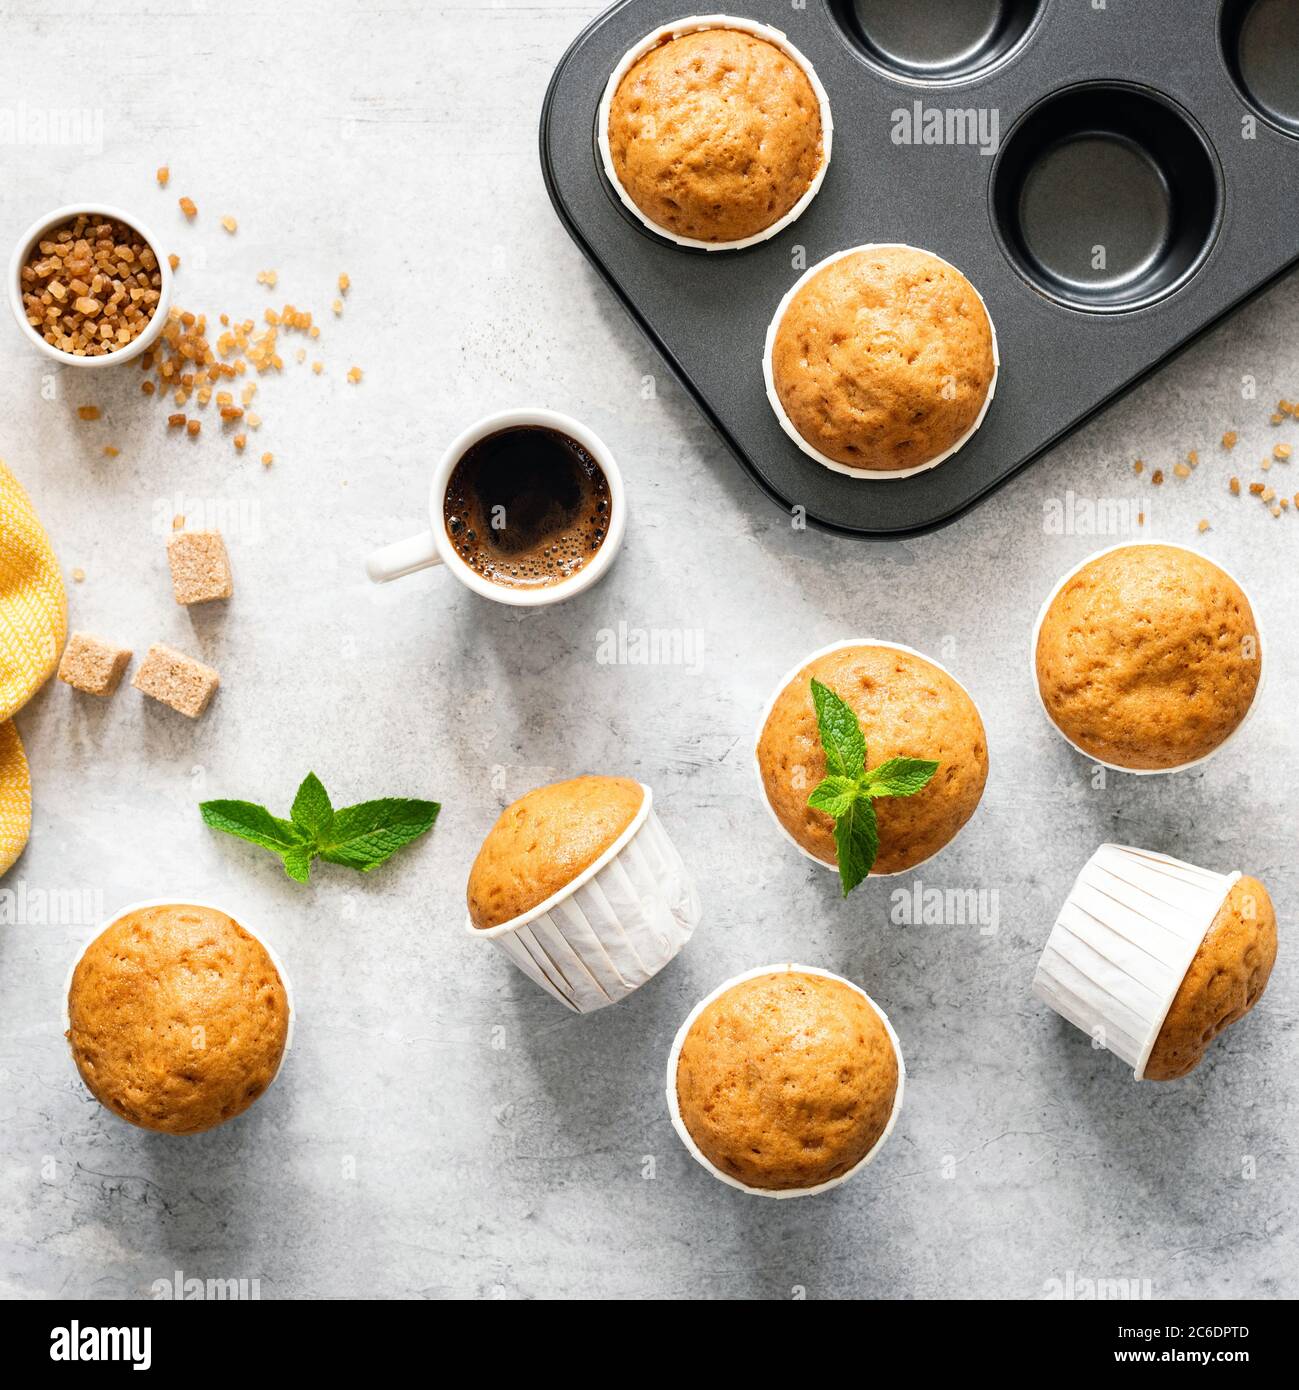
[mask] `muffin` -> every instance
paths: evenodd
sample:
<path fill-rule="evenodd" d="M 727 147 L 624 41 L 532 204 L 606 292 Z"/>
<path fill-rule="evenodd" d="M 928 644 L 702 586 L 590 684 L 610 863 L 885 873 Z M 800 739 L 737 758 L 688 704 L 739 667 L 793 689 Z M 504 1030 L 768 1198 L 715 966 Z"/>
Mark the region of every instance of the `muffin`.
<path fill-rule="evenodd" d="M 526 913 L 566 887 L 606 851 L 630 825 L 644 801 L 644 790 L 637 781 L 619 777 L 585 776 L 537 788 L 506 807 L 485 839 L 470 872 L 467 890 L 469 916 L 476 929 L 494 928 Z"/>
<path fill-rule="evenodd" d="M 1033 994 L 1133 1068 L 1135 1079 L 1165 1081 L 1184 1077 L 1198 1066 L 1213 1039 L 1246 1014 L 1263 995 L 1275 960 L 1277 945 L 1275 912 L 1265 887 L 1255 878 L 1214 872 L 1156 852 L 1103 843 L 1084 866 L 1060 910 L 1034 973 Z"/>
<path fill-rule="evenodd" d="M 690 937 L 700 916 L 699 899 L 680 855 L 654 811 L 649 787 L 621 777 L 583 776 L 532 790 L 504 810 L 486 837 L 469 873 L 466 929 L 477 938 L 490 940 L 538 985 L 572 1010 L 585 1013 L 616 1002 L 650 979 L 672 959 Z"/>
<path fill-rule="evenodd" d="M 1173 1080 L 1185 1076 L 1198 1066 L 1211 1042 L 1251 1010 L 1265 991 L 1276 956 L 1277 940 L 1275 912 L 1266 888 L 1255 878 L 1245 876 L 1236 881 L 1208 929 L 1173 1000 L 1143 1071 L 1147 1080 Z"/>
<path fill-rule="evenodd" d="M 898 477 L 936 465 L 958 449 L 980 424 L 995 388 L 997 357 L 994 329 L 982 299 L 962 273 L 932 253 L 901 245 L 864 246 L 829 258 L 809 270 L 784 298 L 769 329 L 765 361 L 768 395 L 783 429 L 810 455 L 836 470 L 862 476 Z"/>
<path fill-rule="evenodd" d="M 232 918 L 212 907 L 180 903 L 140 907 L 117 918 L 85 949 L 72 974 L 68 997 L 68 1038 L 80 1076 L 98 1101 L 123 1119 L 142 1128 L 177 1135 L 201 1133 L 239 1115 L 267 1090 L 277 1073 L 288 1039 L 290 1008 L 284 981 L 264 944 Z"/>
<path fill-rule="evenodd" d="M 710 27 L 683 32 L 677 25 L 647 37 L 612 75 L 601 110 L 603 151 L 607 173 L 620 194 L 651 227 L 685 243 L 724 247 L 774 232 L 813 196 L 829 156 L 828 105 L 806 62 L 775 30 L 737 20 L 734 27 Z"/>
<path fill-rule="evenodd" d="M 830 867 L 837 865 L 832 817 L 808 805 L 808 796 L 828 772 L 809 684 L 814 678 L 852 707 L 866 739 L 868 768 L 875 767 L 897 756 L 938 761 L 938 769 L 926 787 L 914 796 L 876 799 L 873 803 L 878 824 L 879 848 L 872 874 L 890 874 L 910 869 L 933 856 L 955 837 L 978 806 L 989 770 L 986 737 L 980 714 L 967 692 L 942 668 L 910 650 L 877 643 L 844 643 L 816 654 L 783 685 L 765 717 L 755 751 L 764 796 L 779 825 L 807 855 Z"/>
<path fill-rule="evenodd" d="M 675 1123 L 713 1171 L 744 1187 L 766 1193 L 800 1193 L 843 1178 L 870 1156 L 889 1131 L 901 1095 L 903 1072 L 895 1040 L 882 1014 L 863 992 L 838 977 L 797 967 L 772 967 L 725 985 L 686 1021 L 669 1067 L 669 1101 Z"/>
<path fill-rule="evenodd" d="M 1254 702 L 1263 666 L 1259 632 L 1249 600 L 1231 576 L 1203 556 L 1177 545 L 1137 544 L 1117 547 L 1092 558 L 1067 578 L 1047 604 L 1037 630 L 1034 652 L 1037 687 L 1048 716 L 1069 742 L 1089 757 L 1124 770 L 1164 771 L 1195 763 L 1220 747 L 1242 723 Z"/>

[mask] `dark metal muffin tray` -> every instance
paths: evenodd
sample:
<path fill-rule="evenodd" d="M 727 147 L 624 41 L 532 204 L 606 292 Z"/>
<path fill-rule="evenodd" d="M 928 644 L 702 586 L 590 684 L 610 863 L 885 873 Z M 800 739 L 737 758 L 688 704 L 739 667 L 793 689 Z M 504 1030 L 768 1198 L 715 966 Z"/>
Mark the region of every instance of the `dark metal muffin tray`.
<path fill-rule="evenodd" d="M 951 521 L 1299 260 L 1299 223 L 1290 196 L 1299 178 L 1299 0 L 1111 0 L 1100 10 L 1089 0 L 805 0 L 738 0 L 727 12 L 780 28 L 809 59 L 829 93 L 834 119 L 833 154 L 824 185 L 802 217 L 768 241 L 738 252 L 684 249 L 651 233 L 623 207 L 601 168 L 595 137 L 596 113 L 608 76 L 625 52 L 650 30 L 697 12 L 678 0 L 622 0 L 588 26 L 561 60 L 546 94 L 540 132 L 542 166 L 551 200 L 571 235 L 623 302 L 756 483 L 782 508 L 804 507 L 809 522 L 839 533 L 886 539 L 918 533 Z M 897 241 L 928 248 L 961 268 L 984 296 L 998 333 L 1002 366 L 994 400 L 982 428 L 958 453 L 935 469 L 900 480 L 863 480 L 834 473 L 807 456 L 783 433 L 764 393 L 762 358 L 769 318 L 803 267 L 847 246 Z M 944 143 L 904 143 L 908 131 L 933 129 L 939 111 Z M 992 155 L 959 138 L 991 131 L 994 112 L 998 139 Z"/>

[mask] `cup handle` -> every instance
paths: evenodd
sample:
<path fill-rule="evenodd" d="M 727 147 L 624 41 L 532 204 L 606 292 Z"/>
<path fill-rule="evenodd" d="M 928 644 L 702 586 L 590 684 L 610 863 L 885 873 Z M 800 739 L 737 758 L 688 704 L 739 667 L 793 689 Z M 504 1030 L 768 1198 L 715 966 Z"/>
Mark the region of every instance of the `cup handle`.
<path fill-rule="evenodd" d="M 386 583 L 426 568 L 442 563 L 442 558 L 438 552 L 432 531 L 426 531 L 371 553 L 366 562 L 366 573 L 374 583 Z"/>

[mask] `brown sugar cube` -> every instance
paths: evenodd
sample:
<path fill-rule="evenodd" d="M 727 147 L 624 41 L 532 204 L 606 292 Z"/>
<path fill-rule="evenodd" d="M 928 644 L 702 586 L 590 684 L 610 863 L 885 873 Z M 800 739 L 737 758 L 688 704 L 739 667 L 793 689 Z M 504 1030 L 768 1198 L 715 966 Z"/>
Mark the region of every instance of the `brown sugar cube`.
<path fill-rule="evenodd" d="M 205 531 L 177 531 L 167 538 L 167 552 L 176 603 L 186 605 L 230 598 L 233 590 L 232 577 L 227 551 L 219 530 Z"/>
<path fill-rule="evenodd" d="M 104 697 L 113 695 L 132 656 L 131 649 L 117 647 L 103 639 L 87 633 L 74 632 L 69 637 L 58 668 L 58 678 L 86 694 Z"/>
<path fill-rule="evenodd" d="M 156 643 L 150 647 L 132 682 L 133 686 L 146 695 L 167 705 L 189 718 L 197 718 L 205 711 L 220 684 L 218 671 L 163 643 Z"/>

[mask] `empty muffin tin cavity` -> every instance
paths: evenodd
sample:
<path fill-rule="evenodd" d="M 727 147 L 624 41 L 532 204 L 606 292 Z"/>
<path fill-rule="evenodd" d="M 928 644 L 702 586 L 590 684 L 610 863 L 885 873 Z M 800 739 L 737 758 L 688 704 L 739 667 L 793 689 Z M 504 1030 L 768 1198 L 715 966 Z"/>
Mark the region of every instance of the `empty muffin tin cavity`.
<path fill-rule="evenodd" d="M 953 83 L 973 78 L 1000 64 L 1020 47 L 1032 30 L 1045 0 L 924 0 L 827 0 L 832 15 L 852 47 L 874 67 L 899 80 L 923 84 Z"/>
<path fill-rule="evenodd" d="M 1004 251 L 1019 273 L 1039 291 L 1062 304 L 1099 313 L 1130 310 L 1150 304 L 1181 287 L 1205 260 L 1217 235 L 1222 213 L 1222 190 L 1217 160 L 1203 132 L 1181 108 L 1154 90 L 1129 84 L 1088 83 L 1058 91 L 1031 108 L 1007 136 L 994 167 L 992 189 L 994 223 Z"/>
<path fill-rule="evenodd" d="M 1299 7 L 1294 0 L 1225 0 L 1221 13 L 1221 38 L 1224 61 L 1244 101 L 1266 121 L 1291 136 L 1299 136 Z"/>

